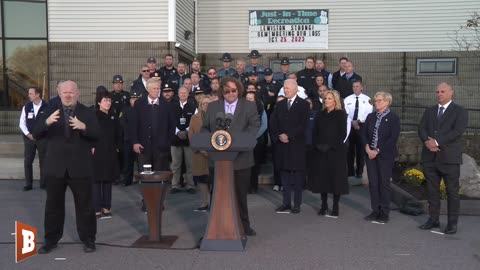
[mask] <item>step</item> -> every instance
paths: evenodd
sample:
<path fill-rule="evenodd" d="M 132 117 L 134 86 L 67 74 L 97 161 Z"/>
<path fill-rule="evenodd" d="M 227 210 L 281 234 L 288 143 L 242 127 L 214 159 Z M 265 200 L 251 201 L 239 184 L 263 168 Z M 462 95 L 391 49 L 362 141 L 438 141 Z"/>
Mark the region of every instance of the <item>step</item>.
<path fill-rule="evenodd" d="M 23 160 L 24 150 L 24 145 L 22 136 L 19 134 L 15 135 L 1 135 L 0 138 L 0 158 L 22 158 Z"/>
<path fill-rule="evenodd" d="M 25 179 L 24 170 L 24 161 L 23 157 L 21 158 L 0 158 L 0 179 Z M 39 180 L 39 167 L 38 158 L 36 158 L 33 164 L 33 176 L 34 180 Z"/>

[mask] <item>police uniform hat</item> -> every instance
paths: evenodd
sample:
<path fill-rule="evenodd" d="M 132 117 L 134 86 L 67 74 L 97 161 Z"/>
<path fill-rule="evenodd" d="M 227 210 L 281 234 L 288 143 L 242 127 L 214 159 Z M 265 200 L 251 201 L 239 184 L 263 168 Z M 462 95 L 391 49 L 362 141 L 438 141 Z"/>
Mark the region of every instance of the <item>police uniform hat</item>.
<path fill-rule="evenodd" d="M 249 78 L 251 76 L 258 76 L 258 72 L 256 71 L 252 71 L 248 72 L 248 74 Z"/>
<path fill-rule="evenodd" d="M 205 93 L 204 92 L 204 90 L 199 87 L 197 87 L 193 92 L 194 95 L 201 94 Z"/>
<path fill-rule="evenodd" d="M 120 75 L 115 75 L 114 77 L 113 75 L 112 83 L 123 83 L 123 77 Z"/>
<path fill-rule="evenodd" d="M 153 72 L 155 73 L 150 73 L 150 78 L 160 79 L 161 81 L 161 77 L 159 73 L 157 72 Z"/>
<path fill-rule="evenodd" d="M 283 57 L 281 60 L 280 64 L 283 65 L 289 65 L 290 63 L 289 58 L 287 57 Z"/>
<path fill-rule="evenodd" d="M 162 89 L 163 92 L 166 92 L 173 91 L 173 90 L 169 84 L 165 84 Z"/>
<path fill-rule="evenodd" d="M 264 71 L 264 75 L 272 75 L 273 73 L 272 69 L 270 68 L 266 68 Z"/>
<path fill-rule="evenodd" d="M 156 63 L 156 59 L 154 57 L 150 57 L 147 59 L 147 63 L 152 63 L 150 62 Z"/>
<path fill-rule="evenodd" d="M 225 53 L 221 56 L 223 57 L 218 60 L 225 62 L 229 62 L 233 60 L 233 58 L 232 58 L 230 53 Z"/>
<path fill-rule="evenodd" d="M 131 98 L 138 98 L 142 97 L 142 92 L 137 89 L 131 89 L 130 94 Z"/>
<path fill-rule="evenodd" d="M 259 50 L 252 50 L 248 56 L 250 58 L 258 58 L 262 56 L 258 51 Z"/>

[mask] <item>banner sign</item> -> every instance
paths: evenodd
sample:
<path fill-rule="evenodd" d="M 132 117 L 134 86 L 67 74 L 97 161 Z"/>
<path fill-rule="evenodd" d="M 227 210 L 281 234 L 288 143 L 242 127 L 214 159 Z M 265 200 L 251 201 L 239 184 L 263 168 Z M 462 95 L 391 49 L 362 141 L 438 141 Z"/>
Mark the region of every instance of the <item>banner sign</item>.
<path fill-rule="evenodd" d="M 249 49 L 328 49 L 328 30 L 329 10 L 325 9 L 310 9 L 306 10 L 249 10 Z"/>

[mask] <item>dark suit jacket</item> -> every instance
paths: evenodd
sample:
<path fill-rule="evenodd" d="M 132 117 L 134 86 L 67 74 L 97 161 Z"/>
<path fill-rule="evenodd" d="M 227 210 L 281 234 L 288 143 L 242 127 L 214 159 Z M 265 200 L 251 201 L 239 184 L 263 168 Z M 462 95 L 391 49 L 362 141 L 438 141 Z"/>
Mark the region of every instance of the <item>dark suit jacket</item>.
<path fill-rule="evenodd" d="M 419 126 L 418 133 L 422 142 L 428 141 L 428 137 L 434 138 L 439 145 L 440 151 L 435 153 L 428 150 L 428 149 L 424 144 L 423 147 L 421 157 L 421 162 L 425 163 L 432 162 L 436 162 L 448 164 L 461 164 L 462 162 L 463 143 L 461 141 L 461 137 L 467 127 L 468 119 L 468 113 L 466 109 L 452 102 L 444 112 L 444 113 L 439 121 L 437 117 L 438 109 L 438 105 L 436 105 L 426 109 L 423 115 Z"/>
<path fill-rule="evenodd" d="M 135 102 L 132 120 L 130 124 L 130 138 L 133 145 L 139 143 L 144 147 L 144 151 L 166 151 L 170 152 L 170 147 L 175 135 L 175 131 L 176 121 L 171 103 L 159 98 L 158 101 L 158 105 L 152 105 L 148 104 L 148 98 L 145 96 Z"/>
<path fill-rule="evenodd" d="M 130 93 L 133 91 L 131 90 L 135 90 L 142 94 L 142 96 L 144 96 L 148 95 L 147 89 L 145 87 L 143 83 L 142 78 L 140 78 L 132 82 L 130 89 Z"/>
<path fill-rule="evenodd" d="M 256 104 L 243 98 L 240 98 L 237 104 L 232 122 L 228 130 L 234 138 L 236 132 L 245 132 L 255 136 L 259 130 L 260 124 L 260 118 L 259 120 Z M 216 116 L 219 111 L 225 113 L 225 109 L 224 100 L 218 100 L 213 102 L 209 103 L 202 128 L 202 132 L 216 132 Z M 250 151 L 240 152 L 234 162 L 234 169 L 237 170 L 246 169 L 254 165 L 253 149 Z"/>
<path fill-rule="evenodd" d="M 39 121 L 34 130 L 33 137 L 45 136 L 47 143 L 47 150 L 45 158 L 45 164 L 43 168 L 47 177 L 51 177 L 62 178 L 67 171 L 69 176 L 73 178 L 93 177 L 93 157 L 91 153 L 91 149 L 95 141 L 99 138 L 100 130 L 99 125 L 93 110 L 77 102 L 73 114 L 86 125 L 85 131 L 81 131 L 70 129 L 71 134 L 70 138 L 65 138 L 65 118 L 62 106 L 60 104 L 60 117 L 57 123 L 47 126 L 46 119 L 59 107 L 50 107 L 40 116 Z"/>
<path fill-rule="evenodd" d="M 398 153 L 397 147 L 397 143 L 400 132 L 400 121 L 398 116 L 392 111 L 385 116 L 380 124 L 378 132 L 378 139 L 377 148 L 381 151 L 376 157 L 383 160 L 389 159 L 394 160 Z M 377 118 L 376 116 L 376 112 L 371 112 L 367 117 L 365 122 L 362 126 L 360 131 L 362 138 L 363 146 L 370 145 L 373 139 L 373 134 Z"/>
<path fill-rule="evenodd" d="M 291 106 L 290 110 L 288 110 L 287 99 L 280 101 L 275 108 L 275 112 L 271 114 L 269 125 L 271 136 L 277 138 L 281 134 L 286 133 L 289 139 L 289 143 L 283 143 L 279 140 L 276 141 L 277 152 L 275 156 L 279 169 L 304 171 L 306 162 L 306 141 L 305 132 L 309 115 L 309 107 L 308 102 L 297 96 Z"/>

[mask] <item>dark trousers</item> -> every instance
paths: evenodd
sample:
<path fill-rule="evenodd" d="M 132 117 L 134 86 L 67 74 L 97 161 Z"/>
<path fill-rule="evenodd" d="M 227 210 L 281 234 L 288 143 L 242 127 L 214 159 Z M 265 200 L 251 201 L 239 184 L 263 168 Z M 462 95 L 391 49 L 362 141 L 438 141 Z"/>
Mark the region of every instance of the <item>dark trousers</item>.
<path fill-rule="evenodd" d="M 235 185 L 235 190 L 240 217 L 244 228 L 250 227 L 250 223 L 249 219 L 247 199 L 247 195 L 250 184 L 249 181 L 251 172 L 251 168 L 246 168 L 248 169 L 236 170 L 234 171 Z"/>
<path fill-rule="evenodd" d="M 274 185 L 282 186 L 281 176 L 281 173 L 278 167 L 275 156 L 276 156 L 277 150 L 278 145 L 277 147 L 274 143 L 271 144 L 272 156 L 273 173 Z"/>
<path fill-rule="evenodd" d="M 134 165 L 135 157 L 135 153 L 132 149 L 132 144 L 129 142 L 124 142 L 123 161 L 124 166 L 123 171 L 124 180 L 124 184 L 129 185 L 132 183 L 133 179 Z"/>
<path fill-rule="evenodd" d="M 300 207 L 302 200 L 302 195 L 304 184 L 305 172 L 301 171 L 289 171 L 281 170 L 281 177 L 283 188 L 283 206 L 291 206 L 291 198 L 292 184 L 294 187 L 294 207 Z"/>
<path fill-rule="evenodd" d="M 251 170 L 250 185 L 250 191 L 257 191 L 258 189 L 258 179 L 261 167 L 262 159 L 264 148 L 264 144 L 261 142 L 257 140 L 257 143 L 254 149 L 254 160 L 255 164 L 252 168 Z"/>
<path fill-rule="evenodd" d="M 349 141 L 348 148 L 347 165 L 348 163 L 348 176 L 361 176 L 363 173 L 363 169 L 365 164 L 364 160 L 365 160 L 365 152 L 364 148 L 365 146 L 361 141 L 360 130 L 356 130 L 352 127 L 348 140 Z M 354 163 L 356 163 L 356 170 L 355 168 Z"/>
<path fill-rule="evenodd" d="M 155 171 L 170 171 L 169 159 L 170 155 L 170 149 L 169 149 L 165 151 L 145 151 L 138 155 L 139 170 L 143 170 L 143 165 L 147 164 L 151 164 L 152 166 L 152 170 Z"/>
<path fill-rule="evenodd" d="M 44 186 L 46 183 L 46 178 L 44 174 L 44 170 L 42 169 L 42 165 L 43 165 L 46 152 L 46 140 L 41 140 L 33 141 L 24 136 L 24 172 L 25 174 L 26 186 L 32 186 L 33 182 L 33 164 L 35 157 L 37 149 L 38 150 L 40 173 L 40 186 Z"/>
<path fill-rule="evenodd" d="M 92 199 L 92 180 L 90 177 L 84 178 L 71 178 L 67 171 L 63 177 L 59 178 L 54 177 L 49 179 L 46 189 L 47 196 L 45 210 L 45 219 L 44 223 L 45 229 L 45 244 L 56 244 L 62 238 L 65 216 L 65 194 L 67 186 L 71 189 L 74 198 L 77 229 L 79 237 L 82 242 L 89 241 L 95 241 L 96 233 L 96 219 Z"/>
<path fill-rule="evenodd" d="M 112 191 L 112 183 L 110 182 L 97 182 L 93 183 L 93 203 L 95 211 L 96 212 L 101 212 L 102 208 L 110 210 L 111 209 Z"/>
<path fill-rule="evenodd" d="M 458 220 L 460 206 L 459 193 L 459 188 L 460 164 L 447 164 L 425 163 L 424 166 L 424 173 L 426 178 L 429 207 L 429 214 L 432 220 L 437 221 L 439 220 L 440 208 L 440 187 L 441 179 L 443 178 L 446 187 L 447 195 L 448 223 L 453 225 L 457 224 Z"/>
<path fill-rule="evenodd" d="M 388 215 L 390 211 L 391 192 L 392 192 L 390 180 L 392 176 L 392 172 L 394 163 L 394 160 L 384 160 L 376 158 L 372 160 L 368 159 L 366 161 L 368 180 L 369 178 L 369 188 L 371 200 L 371 207 L 373 211 L 378 212 L 382 212 Z"/>

